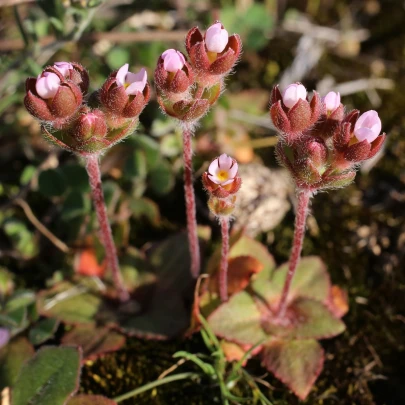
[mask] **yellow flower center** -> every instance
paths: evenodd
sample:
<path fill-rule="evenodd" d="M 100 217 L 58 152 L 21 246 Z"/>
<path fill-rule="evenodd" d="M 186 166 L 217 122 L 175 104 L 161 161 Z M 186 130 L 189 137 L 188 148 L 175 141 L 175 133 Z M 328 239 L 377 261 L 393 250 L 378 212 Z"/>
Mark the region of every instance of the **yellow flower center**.
<path fill-rule="evenodd" d="M 229 179 L 229 175 L 228 171 L 224 170 L 219 170 L 216 175 L 217 178 L 222 182 L 224 182 L 228 180 Z"/>

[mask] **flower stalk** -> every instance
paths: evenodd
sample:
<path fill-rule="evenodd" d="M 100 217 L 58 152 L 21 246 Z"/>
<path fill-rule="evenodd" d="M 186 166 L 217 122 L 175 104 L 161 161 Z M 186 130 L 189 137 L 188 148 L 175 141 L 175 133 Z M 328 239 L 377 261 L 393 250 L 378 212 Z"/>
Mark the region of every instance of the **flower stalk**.
<path fill-rule="evenodd" d="M 192 152 L 192 142 L 191 140 L 192 134 L 190 126 L 185 123 L 183 126 L 183 149 L 184 171 L 184 181 L 185 201 L 186 207 L 187 227 L 189 246 L 191 261 L 191 273 L 194 278 L 197 278 L 200 272 L 200 250 L 197 231 L 196 209 L 194 188 L 193 183 Z"/>
<path fill-rule="evenodd" d="M 228 266 L 229 244 L 229 218 L 227 217 L 220 218 L 222 240 L 221 259 L 219 277 L 219 286 L 220 298 L 222 302 L 226 302 L 228 299 Z"/>
<path fill-rule="evenodd" d="M 99 164 L 99 154 L 93 154 L 85 156 L 86 162 L 86 168 L 89 178 L 94 206 L 96 211 L 97 217 L 99 223 L 101 239 L 105 248 L 106 259 L 109 267 L 112 273 L 113 281 L 117 289 L 120 300 L 125 303 L 129 298 L 129 294 L 124 285 L 118 262 L 117 253 L 113 238 L 110 224 L 108 219 L 106 206 L 102 188 L 100 167 Z"/>
<path fill-rule="evenodd" d="M 281 319 L 285 316 L 288 303 L 288 298 L 292 283 L 301 255 L 305 233 L 305 228 L 308 211 L 309 202 L 312 194 L 309 190 L 298 190 L 298 203 L 296 213 L 294 232 L 293 242 L 287 275 L 278 307 L 276 311 L 276 319 Z"/>

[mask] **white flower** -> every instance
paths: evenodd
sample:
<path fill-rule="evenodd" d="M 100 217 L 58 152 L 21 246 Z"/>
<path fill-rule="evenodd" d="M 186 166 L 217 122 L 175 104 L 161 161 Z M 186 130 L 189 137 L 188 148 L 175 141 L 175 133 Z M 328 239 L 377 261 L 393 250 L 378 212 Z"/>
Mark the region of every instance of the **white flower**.
<path fill-rule="evenodd" d="M 238 165 L 236 161 L 230 157 L 225 154 L 222 154 L 211 163 L 208 169 L 208 176 L 211 181 L 216 184 L 223 186 L 230 184 L 233 182 L 238 172 Z"/>

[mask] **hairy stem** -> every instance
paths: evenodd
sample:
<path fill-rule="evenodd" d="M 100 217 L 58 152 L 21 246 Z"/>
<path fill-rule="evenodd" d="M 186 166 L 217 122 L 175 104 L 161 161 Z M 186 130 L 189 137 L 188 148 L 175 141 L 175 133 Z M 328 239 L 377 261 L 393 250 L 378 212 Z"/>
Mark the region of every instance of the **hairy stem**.
<path fill-rule="evenodd" d="M 277 319 L 283 318 L 286 312 L 287 306 L 287 301 L 293 278 L 299 262 L 302 249 L 305 232 L 305 228 L 308 211 L 308 207 L 311 195 L 311 192 L 307 190 L 298 190 L 298 204 L 296 213 L 294 235 L 287 276 L 283 289 L 279 305 L 275 315 Z"/>
<path fill-rule="evenodd" d="M 184 171 L 184 181 L 185 199 L 186 207 L 187 225 L 189 248 L 191 259 L 191 273 L 194 278 L 197 278 L 200 272 L 200 252 L 197 231 L 196 210 L 195 197 L 193 183 L 192 154 L 192 147 L 191 138 L 192 134 L 190 126 L 185 123 L 183 127 L 183 149 Z"/>
<path fill-rule="evenodd" d="M 124 285 L 121 273 L 119 267 L 116 248 L 113 240 L 111 227 L 108 219 L 106 207 L 102 188 L 100 168 L 97 154 L 93 154 L 91 155 L 85 156 L 86 162 L 86 168 L 89 178 L 94 206 L 95 207 L 100 229 L 100 235 L 104 246 L 108 265 L 112 272 L 113 280 L 118 292 L 121 301 L 126 301 L 129 299 L 129 295 Z"/>
<path fill-rule="evenodd" d="M 222 302 L 226 302 L 228 299 L 228 282 L 227 278 L 228 268 L 229 241 L 229 220 L 227 217 L 223 217 L 220 219 L 222 238 L 222 243 L 221 258 L 219 278 L 219 287 L 220 297 Z"/>

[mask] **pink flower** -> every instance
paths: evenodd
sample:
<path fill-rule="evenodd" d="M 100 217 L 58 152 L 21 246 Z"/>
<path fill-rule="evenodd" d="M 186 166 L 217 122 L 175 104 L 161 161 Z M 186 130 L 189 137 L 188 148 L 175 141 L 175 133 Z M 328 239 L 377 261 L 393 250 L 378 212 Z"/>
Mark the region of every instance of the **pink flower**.
<path fill-rule="evenodd" d="M 68 62 L 55 62 L 53 66 L 64 76 L 68 76 L 67 75 L 69 71 L 74 69 L 72 64 Z"/>
<path fill-rule="evenodd" d="M 354 135 L 360 142 L 366 140 L 370 143 L 374 141 L 379 135 L 381 131 L 381 121 L 379 117 L 377 111 L 371 110 L 362 114 L 358 119 L 355 125 L 354 130 Z"/>
<path fill-rule="evenodd" d="M 211 25 L 206 32 L 205 37 L 205 41 L 207 49 L 210 52 L 221 53 L 225 48 L 228 43 L 228 33 L 223 27 L 221 23 L 216 23 Z"/>
<path fill-rule="evenodd" d="M 162 54 L 163 64 L 163 68 L 168 72 L 172 72 L 174 73 L 181 69 L 183 69 L 183 67 L 186 62 L 182 53 L 173 49 L 167 49 L 169 50 L 163 52 Z"/>
<path fill-rule="evenodd" d="M 134 95 L 138 92 L 142 93 L 146 85 L 147 79 L 147 74 L 145 69 L 143 68 L 137 73 L 133 73 L 129 72 L 129 64 L 124 64 L 118 71 L 116 75 L 116 83 L 120 86 L 124 86 L 126 94 L 130 95 Z"/>
<path fill-rule="evenodd" d="M 36 86 L 36 90 L 39 96 L 44 99 L 48 99 L 53 98 L 56 94 L 60 86 L 60 80 L 58 76 L 54 73 L 48 72 L 43 72 L 37 77 Z"/>
<path fill-rule="evenodd" d="M 211 163 L 208 169 L 208 176 L 211 181 L 216 184 L 223 186 L 230 184 L 234 181 L 238 173 L 238 165 L 236 161 L 230 157 L 225 154 L 222 154 Z"/>
<path fill-rule="evenodd" d="M 285 90 L 282 97 L 284 105 L 288 108 L 292 108 L 298 101 L 299 99 L 306 100 L 307 93 L 306 89 L 303 85 L 298 83 L 294 83 L 294 84 L 289 85 Z"/>
<path fill-rule="evenodd" d="M 332 112 L 336 110 L 340 105 L 340 93 L 331 91 L 323 98 L 323 101 L 328 112 Z"/>

